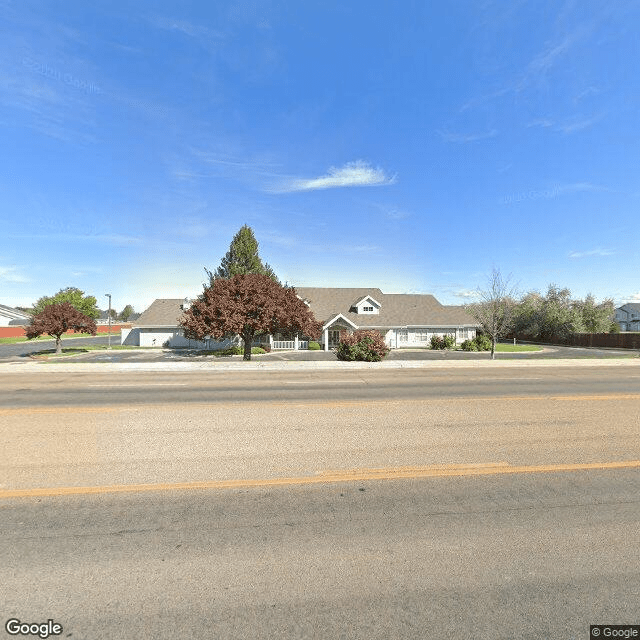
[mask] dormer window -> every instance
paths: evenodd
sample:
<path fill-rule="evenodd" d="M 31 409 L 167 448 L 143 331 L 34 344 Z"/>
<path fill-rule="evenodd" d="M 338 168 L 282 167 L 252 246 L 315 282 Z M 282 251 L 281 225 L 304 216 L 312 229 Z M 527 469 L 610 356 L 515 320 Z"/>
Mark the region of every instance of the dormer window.
<path fill-rule="evenodd" d="M 351 308 L 355 313 L 360 314 L 378 314 L 381 307 L 380 303 L 370 296 L 365 296 L 353 304 Z"/>

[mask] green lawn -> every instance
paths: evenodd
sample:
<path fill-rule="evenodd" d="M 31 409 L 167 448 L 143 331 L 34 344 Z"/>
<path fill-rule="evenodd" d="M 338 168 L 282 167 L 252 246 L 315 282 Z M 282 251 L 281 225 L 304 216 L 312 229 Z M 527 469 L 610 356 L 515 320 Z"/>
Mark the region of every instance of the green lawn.
<path fill-rule="evenodd" d="M 527 352 L 542 351 L 542 347 L 535 345 L 516 345 L 504 343 L 497 343 L 496 346 L 496 352 Z"/>

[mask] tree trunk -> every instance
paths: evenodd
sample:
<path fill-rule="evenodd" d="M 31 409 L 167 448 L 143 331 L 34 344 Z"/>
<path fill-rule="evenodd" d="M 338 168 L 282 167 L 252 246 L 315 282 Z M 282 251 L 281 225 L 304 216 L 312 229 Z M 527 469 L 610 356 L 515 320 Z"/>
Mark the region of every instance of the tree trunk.
<path fill-rule="evenodd" d="M 492 338 L 491 358 L 491 359 L 495 359 L 495 350 L 496 342 L 495 338 Z"/>
<path fill-rule="evenodd" d="M 251 361 L 251 351 L 253 339 L 253 332 L 249 333 L 243 333 L 242 336 L 244 344 L 244 349 L 243 360 L 247 361 Z"/>
<path fill-rule="evenodd" d="M 61 336 L 56 336 L 56 354 L 60 354 L 62 353 L 61 346 Z"/>

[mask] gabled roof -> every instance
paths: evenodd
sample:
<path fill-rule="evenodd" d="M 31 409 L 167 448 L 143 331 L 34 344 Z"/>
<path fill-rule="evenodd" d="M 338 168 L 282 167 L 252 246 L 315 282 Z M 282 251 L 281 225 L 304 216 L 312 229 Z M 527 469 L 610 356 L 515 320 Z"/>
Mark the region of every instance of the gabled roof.
<path fill-rule="evenodd" d="M 633 311 L 640 312 L 640 303 L 627 303 L 619 307 L 618 308 L 618 309 L 629 310 Z"/>
<path fill-rule="evenodd" d="M 184 302 L 184 298 L 178 299 L 156 299 L 140 316 L 133 324 L 134 327 L 178 327 L 179 320 L 183 313 L 181 306 Z"/>
<path fill-rule="evenodd" d="M 356 308 L 358 305 L 366 300 L 370 300 L 373 304 L 379 308 L 381 305 L 377 300 L 370 295 L 367 295 L 357 300 L 350 306 Z"/>
<path fill-rule="evenodd" d="M 9 318 L 12 324 L 20 324 L 24 322 L 25 324 L 29 324 L 31 319 L 30 315 L 24 312 L 14 308 L 4 305 L 0 305 L 0 316 L 7 318 Z"/>
<path fill-rule="evenodd" d="M 477 326 L 477 322 L 460 306 L 443 306 L 434 296 L 427 294 L 385 294 L 378 288 L 323 288 L 301 287 L 296 289 L 299 296 L 308 301 L 311 309 L 317 319 L 324 324 L 339 314 L 360 327 L 429 327 Z M 351 311 L 354 300 L 360 301 L 367 297 L 375 299 L 380 305 L 379 314 L 358 314 Z"/>
<path fill-rule="evenodd" d="M 301 287 L 296 289 L 299 297 L 307 301 L 316 319 L 324 324 L 340 316 L 356 327 L 444 327 L 477 326 L 477 322 L 460 306 L 443 306 L 434 296 L 427 294 L 384 294 L 379 288 L 319 288 Z M 183 311 L 184 298 L 178 299 L 156 299 L 151 305 L 134 323 L 134 327 L 178 327 Z M 379 314 L 360 314 L 350 311 L 354 306 L 354 299 L 359 302 L 368 297 L 373 298 L 380 305 Z"/>

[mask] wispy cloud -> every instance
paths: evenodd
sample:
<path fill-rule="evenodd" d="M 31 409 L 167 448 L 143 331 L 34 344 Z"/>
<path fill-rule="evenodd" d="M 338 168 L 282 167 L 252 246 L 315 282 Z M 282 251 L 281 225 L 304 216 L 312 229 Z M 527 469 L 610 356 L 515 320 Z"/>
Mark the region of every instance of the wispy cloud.
<path fill-rule="evenodd" d="M 466 300 L 470 300 L 478 297 L 478 290 L 461 289 L 453 292 L 452 294 L 454 297 L 459 298 Z"/>
<path fill-rule="evenodd" d="M 570 183 L 562 185 L 558 185 L 556 188 L 556 192 L 560 195 L 560 194 L 580 192 L 589 192 L 610 191 L 610 189 L 603 185 L 599 185 L 588 182 L 578 182 L 576 183 Z"/>
<path fill-rule="evenodd" d="M 526 191 L 511 194 L 500 199 L 501 204 L 514 204 L 526 201 L 533 201 L 543 199 L 553 199 L 566 194 L 585 192 L 594 192 L 611 191 L 608 187 L 587 182 L 578 182 L 559 185 L 555 185 L 549 188 L 543 189 L 533 189 Z"/>
<path fill-rule="evenodd" d="M 381 186 L 395 183 L 396 176 L 388 176 L 381 168 L 375 168 L 361 160 L 345 164 L 341 168 L 331 167 L 326 175 L 315 178 L 305 179 L 295 178 L 270 188 L 269 191 L 276 193 L 282 193 L 319 190 L 344 187 L 365 186 Z"/>
<path fill-rule="evenodd" d="M 30 281 L 30 280 L 18 272 L 18 269 L 15 267 L 0 267 L 0 281 L 8 283 L 26 283 Z"/>
<path fill-rule="evenodd" d="M 176 19 L 158 16 L 154 16 L 150 21 L 152 25 L 158 28 L 169 31 L 176 31 L 191 38 L 211 40 L 219 40 L 225 37 L 223 33 L 218 31 L 213 30 L 203 25 L 190 22 L 186 20 Z"/>
<path fill-rule="evenodd" d="M 556 120 L 546 117 L 534 119 L 525 126 L 528 128 L 536 127 L 549 129 L 566 135 L 570 135 L 587 129 L 593 126 L 603 119 L 602 113 L 597 115 L 585 116 L 578 115 L 572 116 L 563 120 Z"/>
<path fill-rule="evenodd" d="M 576 38 L 575 34 L 572 36 L 565 36 L 561 42 L 555 43 L 556 42 L 546 43 L 545 47 L 530 61 L 527 70 L 529 75 L 543 75 L 549 72 L 556 63 L 558 59 L 565 55 L 568 51 Z"/>
<path fill-rule="evenodd" d="M 146 241 L 141 238 L 124 234 L 94 233 L 53 233 L 47 234 L 27 233 L 25 234 L 12 234 L 8 237 L 15 239 L 44 240 L 66 241 L 75 242 L 94 242 L 120 246 L 128 246 L 139 245 Z"/>
<path fill-rule="evenodd" d="M 602 114 L 589 117 L 578 117 L 572 118 L 557 125 L 557 130 L 566 135 L 569 135 L 590 128 L 602 119 Z"/>
<path fill-rule="evenodd" d="M 392 204 L 385 204 L 376 202 L 366 201 L 366 204 L 374 208 L 387 218 L 393 220 L 402 220 L 411 217 L 412 213 Z"/>
<path fill-rule="evenodd" d="M 465 134 L 439 130 L 436 132 L 446 141 L 461 144 L 470 143 L 495 137 L 499 132 L 495 129 L 488 130 L 490 131 Z"/>
<path fill-rule="evenodd" d="M 572 258 L 597 257 L 608 256 L 616 254 L 614 251 L 598 248 L 593 250 L 583 251 L 574 251 L 569 253 L 568 256 Z"/>
<path fill-rule="evenodd" d="M 638 293 L 631 294 L 627 299 L 628 302 L 640 302 L 640 292 L 636 292 Z"/>

